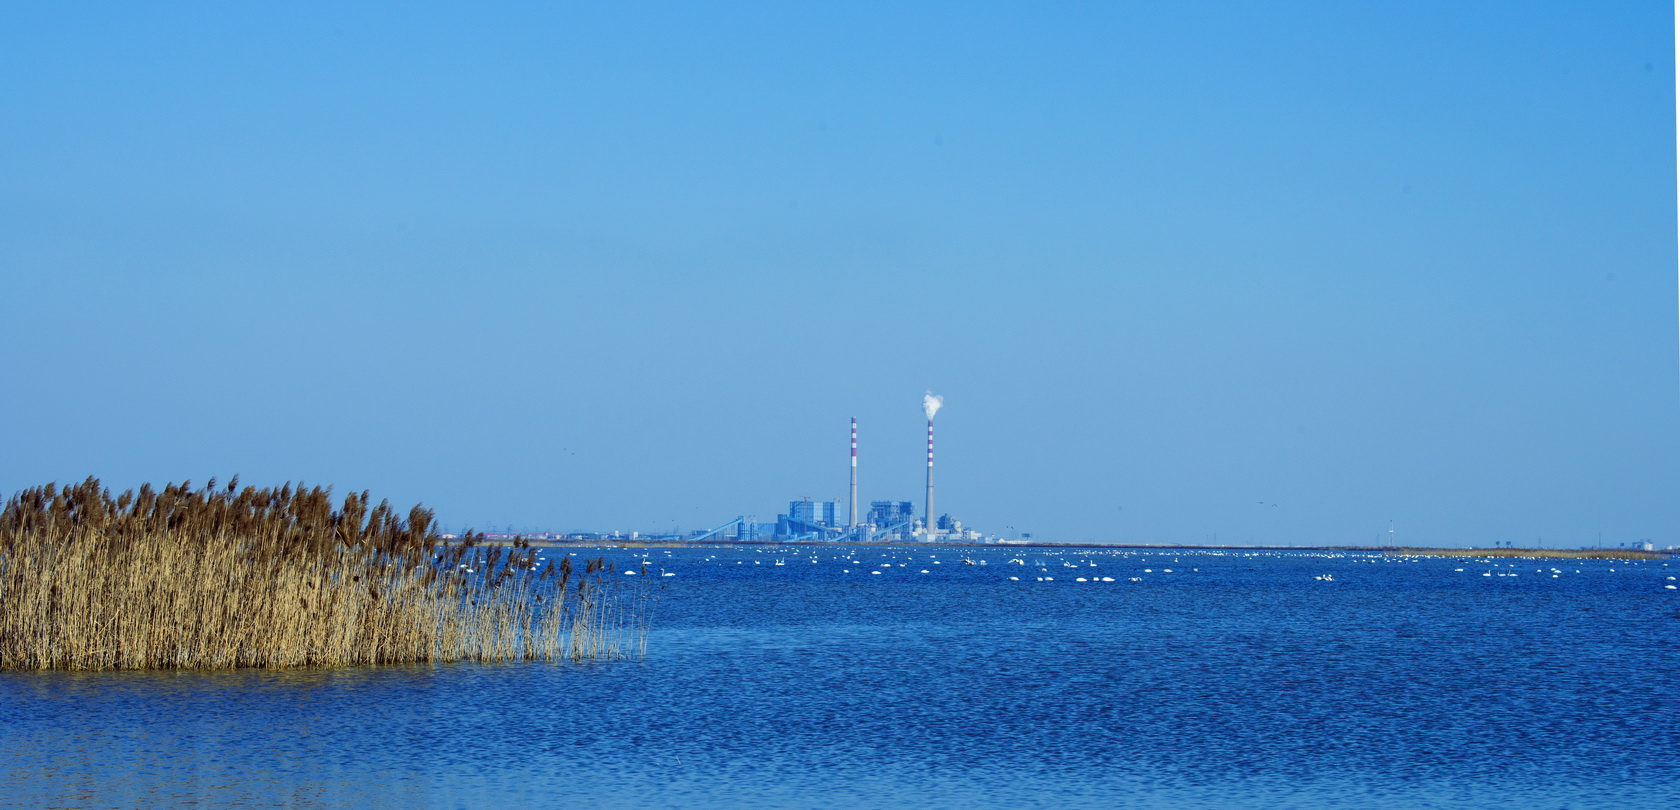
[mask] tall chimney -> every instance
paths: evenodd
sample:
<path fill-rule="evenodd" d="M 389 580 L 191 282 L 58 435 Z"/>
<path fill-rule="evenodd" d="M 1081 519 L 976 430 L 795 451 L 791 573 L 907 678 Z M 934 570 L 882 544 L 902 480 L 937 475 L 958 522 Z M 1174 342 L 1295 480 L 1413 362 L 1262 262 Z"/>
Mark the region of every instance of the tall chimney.
<path fill-rule="evenodd" d="M 851 417 L 851 448 L 850 471 L 850 515 L 848 529 L 855 529 L 858 521 L 857 484 L 857 417 Z"/>
<path fill-rule="evenodd" d="M 924 526 L 930 534 L 935 530 L 934 519 L 934 462 L 933 439 L 933 423 L 931 417 L 928 421 L 927 467 Z"/>

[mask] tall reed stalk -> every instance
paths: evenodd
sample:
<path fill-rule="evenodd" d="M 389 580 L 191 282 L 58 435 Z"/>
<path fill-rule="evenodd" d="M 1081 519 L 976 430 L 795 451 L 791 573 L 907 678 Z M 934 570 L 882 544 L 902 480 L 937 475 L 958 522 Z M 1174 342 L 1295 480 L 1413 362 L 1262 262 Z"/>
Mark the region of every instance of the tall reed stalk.
<path fill-rule="evenodd" d="M 94 479 L 61 488 L 51 484 L 18 492 L 0 512 L 0 669 L 111 669 L 330 666 L 408 662 L 608 659 L 643 655 L 652 601 L 645 570 L 629 586 L 613 578 L 614 564 L 599 558 L 574 571 L 570 555 L 552 563 L 523 541 L 510 548 L 482 546 L 482 533 L 446 544 L 436 532 L 432 512 L 416 506 L 403 518 L 384 501 L 370 508 L 368 492 L 350 495 L 334 510 L 330 489 L 284 486 L 278 489 L 238 488 L 237 477 L 224 488 L 170 484 L 157 491 L 149 485 L 114 497 Z"/>

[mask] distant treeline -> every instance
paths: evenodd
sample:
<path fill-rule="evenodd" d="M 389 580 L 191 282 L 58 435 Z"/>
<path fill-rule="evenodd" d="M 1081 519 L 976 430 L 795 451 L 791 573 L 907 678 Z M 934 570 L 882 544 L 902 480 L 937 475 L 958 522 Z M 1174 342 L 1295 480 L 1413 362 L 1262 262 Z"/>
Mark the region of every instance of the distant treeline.
<path fill-rule="evenodd" d="M 348 495 L 335 509 L 330 490 L 319 487 L 239 488 L 237 477 L 227 484 L 146 486 L 114 496 L 95 479 L 60 488 L 53 484 L 20 491 L 0 510 L 0 668 L 69 669 L 335 666 L 407 662 L 598 659 L 642 654 L 651 599 L 643 576 L 624 586 L 612 577 L 613 564 L 599 558 L 575 570 L 570 555 L 546 562 L 530 545 L 484 546 L 472 532 L 447 545 L 436 532 L 432 512 L 416 505 L 404 517 L 383 501 L 371 507 L 368 492 Z"/>

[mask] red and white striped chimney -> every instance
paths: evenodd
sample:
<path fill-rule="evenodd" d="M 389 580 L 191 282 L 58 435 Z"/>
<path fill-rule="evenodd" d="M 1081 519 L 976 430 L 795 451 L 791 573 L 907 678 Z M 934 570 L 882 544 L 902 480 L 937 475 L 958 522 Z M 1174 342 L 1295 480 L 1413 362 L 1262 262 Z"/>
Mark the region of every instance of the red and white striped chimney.
<path fill-rule="evenodd" d="M 850 495 L 850 516 L 848 528 L 855 529 L 858 521 L 857 482 L 857 418 L 852 416 L 851 423 Z"/>
<path fill-rule="evenodd" d="M 924 525 L 929 534 L 935 530 L 934 517 L 934 455 L 933 422 L 930 417 L 928 424 L 927 459 L 926 488 Z"/>

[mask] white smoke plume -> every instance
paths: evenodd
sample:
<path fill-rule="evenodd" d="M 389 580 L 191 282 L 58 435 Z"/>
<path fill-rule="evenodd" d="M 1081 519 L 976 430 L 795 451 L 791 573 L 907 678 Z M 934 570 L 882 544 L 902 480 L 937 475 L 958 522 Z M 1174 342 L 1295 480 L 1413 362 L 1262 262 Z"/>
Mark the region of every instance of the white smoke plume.
<path fill-rule="evenodd" d="M 927 419 L 932 420 L 937 412 L 943 405 L 943 396 L 934 395 L 931 391 L 927 391 L 924 395 L 923 406 Z"/>

